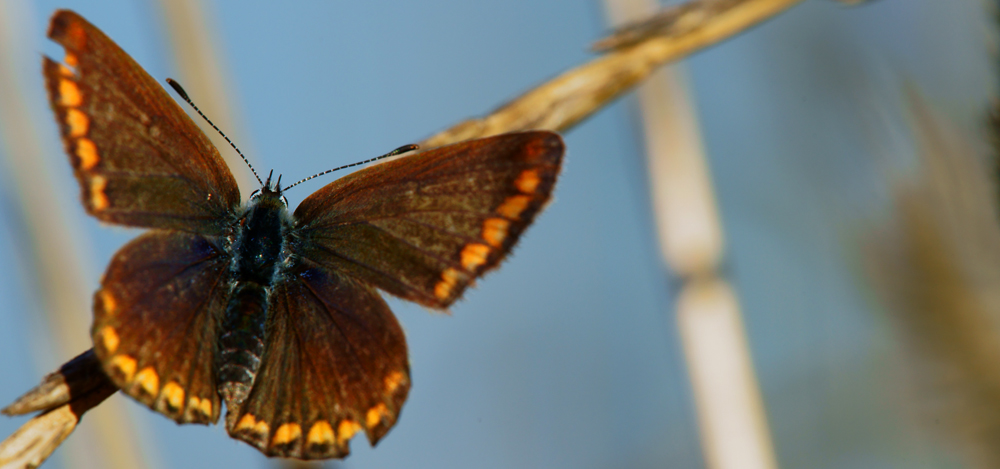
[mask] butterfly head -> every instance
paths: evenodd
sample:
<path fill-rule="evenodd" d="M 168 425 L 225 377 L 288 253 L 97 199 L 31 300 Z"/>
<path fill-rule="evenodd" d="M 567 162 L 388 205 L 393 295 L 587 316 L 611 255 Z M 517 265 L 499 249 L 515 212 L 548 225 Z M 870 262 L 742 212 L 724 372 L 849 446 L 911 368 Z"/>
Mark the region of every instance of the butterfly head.
<path fill-rule="evenodd" d="M 272 184 L 273 169 L 269 174 L 266 180 L 262 185 L 261 189 L 254 191 L 250 196 L 250 203 L 259 203 L 265 200 L 279 200 L 286 208 L 288 205 L 287 199 L 284 197 L 282 189 L 280 185 L 281 177 L 280 173 L 273 185 Z"/>

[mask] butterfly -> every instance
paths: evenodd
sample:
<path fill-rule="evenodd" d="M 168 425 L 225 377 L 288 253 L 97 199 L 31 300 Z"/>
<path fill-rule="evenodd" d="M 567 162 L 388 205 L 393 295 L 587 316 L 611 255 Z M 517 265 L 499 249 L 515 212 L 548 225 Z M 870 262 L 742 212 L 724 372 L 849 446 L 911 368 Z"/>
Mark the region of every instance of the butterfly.
<path fill-rule="evenodd" d="M 279 181 L 268 180 L 243 204 L 235 179 L 214 146 L 176 102 L 137 63 L 101 31 L 73 11 L 61 10 L 53 15 L 47 36 L 65 48 L 64 64 L 45 56 L 43 67 L 47 90 L 87 213 L 105 223 L 149 229 L 115 253 L 94 297 L 92 339 L 103 370 L 123 393 L 180 423 L 215 424 L 225 402 L 227 433 L 271 456 L 316 459 L 347 456 L 351 437 L 362 430 L 374 446 L 396 422 L 411 386 L 404 332 L 377 289 L 433 309 L 447 309 L 483 273 L 498 266 L 550 198 L 561 166 L 565 146 L 557 134 L 545 131 L 511 133 L 428 150 L 356 171 L 322 187 L 289 212 Z"/>

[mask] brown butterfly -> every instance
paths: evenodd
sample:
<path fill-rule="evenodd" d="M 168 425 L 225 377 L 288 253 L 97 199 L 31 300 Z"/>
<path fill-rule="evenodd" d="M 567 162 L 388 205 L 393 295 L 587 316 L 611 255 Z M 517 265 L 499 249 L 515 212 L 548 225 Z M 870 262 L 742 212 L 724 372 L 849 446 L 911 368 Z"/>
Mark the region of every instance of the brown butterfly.
<path fill-rule="evenodd" d="M 362 429 L 373 446 L 394 425 L 411 386 L 405 340 L 399 324 L 376 289 L 437 309 L 447 308 L 479 276 L 498 265 L 549 199 L 561 165 L 565 145 L 557 134 L 543 131 L 508 134 L 437 148 L 360 170 L 331 183 L 308 197 L 290 214 L 279 183 L 268 181 L 242 205 L 236 182 L 215 147 L 163 89 L 107 36 L 76 13 L 62 9 L 52 17 L 48 36 L 66 49 L 64 64 L 44 58 L 46 85 L 87 212 L 103 222 L 150 229 L 115 253 L 95 295 L 92 338 L 104 371 L 123 392 L 180 423 L 215 423 L 225 400 L 227 432 L 269 455 L 307 459 L 342 457 L 349 452 L 348 441 Z"/>

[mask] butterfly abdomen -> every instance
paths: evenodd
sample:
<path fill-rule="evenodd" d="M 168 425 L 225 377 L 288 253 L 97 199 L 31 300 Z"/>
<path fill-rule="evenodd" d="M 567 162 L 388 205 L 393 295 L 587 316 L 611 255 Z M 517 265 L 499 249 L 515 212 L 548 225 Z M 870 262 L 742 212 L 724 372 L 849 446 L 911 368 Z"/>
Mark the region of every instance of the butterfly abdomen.
<path fill-rule="evenodd" d="M 219 394 L 223 397 L 229 409 L 237 408 L 248 396 L 259 369 L 265 348 L 268 294 L 272 281 L 281 262 L 280 257 L 283 247 L 283 212 L 285 208 L 278 194 L 266 189 L 252 204 L 241 219 L 233 249 L 234 260 L 232 266 L 235 281 L 220 331 L 218 350 L 216 361 Z"/>
<path fill-rule="evenodd" d="M 218 391 L 230 408 L 237 406 L 247 397 L 259 367 L 264 350 L 267 292 L 261 285 L 251 282 L 240 282 L 234 289 L 223 320 L 216 363 L 218 374 Z"/>

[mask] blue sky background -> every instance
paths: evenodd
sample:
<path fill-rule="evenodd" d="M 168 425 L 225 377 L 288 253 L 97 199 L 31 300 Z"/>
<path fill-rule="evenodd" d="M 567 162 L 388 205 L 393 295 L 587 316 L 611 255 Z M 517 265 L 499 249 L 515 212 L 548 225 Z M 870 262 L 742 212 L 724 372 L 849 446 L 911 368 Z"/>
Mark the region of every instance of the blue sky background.
<path fill-rule="evenodd" d="M 899 347 L 861 271 L 858 235 L 884 212 L 884 161 L 876 161 L 883 143 L 862 117 L 874 104 L 897 105 L 903 83 L 914 84 L 943 115 L 971 134 L 981 131 L 980 117 L 992 88 L 987 24 L 979 2 L 882 0 L 860 9 L 812 0 L 743 35 L 686 59 L 726 231 L 729 275 L 737 289 L 780 463 L 785 467 L 945 467 L 957 463 L 947 446 L 916 430 L 899 369 Z M 554 202 L 536 222 L 503 268 L 484 279 L 446 317 L 394 299 L 389 302 L 408 334 L 413 386 L 399 423 L 374 450 L 360 437 L 340 467 L 699 467 L 704 464 L 672 307 L 675 284 L 662 267 L 652 222 L 637 117 L 631 94 L 565 134 L 568 152 Z M 607 31 L 601 3 L 595 1 L 433 0 L 418 2 L 240 2 L 219 0 L 206 2 L 221 54 L 241 126 L 237 142 L 263 172 L 273 168 L 290 180 L 381 154 L 496 107 L 524 90 L 592 57 L 585 49 Z M 102 226 L 85 216 L 42 91 L 39 54 L 62 55 L 44 36 L 48 16 L 57 8 L 74 8 L 116 41 L 157 79 L 176 76 L 156 4 L 144 1 L 2 1 L 19 5 L 27 16 L 23 76 L 37 113 L 66 212 L 87 228 L 79 234 L 94 289 L 112 253 L 137 232 Z M 0 402 L 6 403 L 35 384 L 46 371 L 44 353 L 44 329 L 8 200 L 0 210 L 0 305 Z M 270 461 L 248 446 L 227 438 L 223 427 L 180 426 L 137 405 L 128 406 L 158 467 L 269 467 Z M 292 206 L 332 179 L 321 179 L 288 194 Z M 13 432 L 25 418 L 0 418 L 0 436 Z"/>

